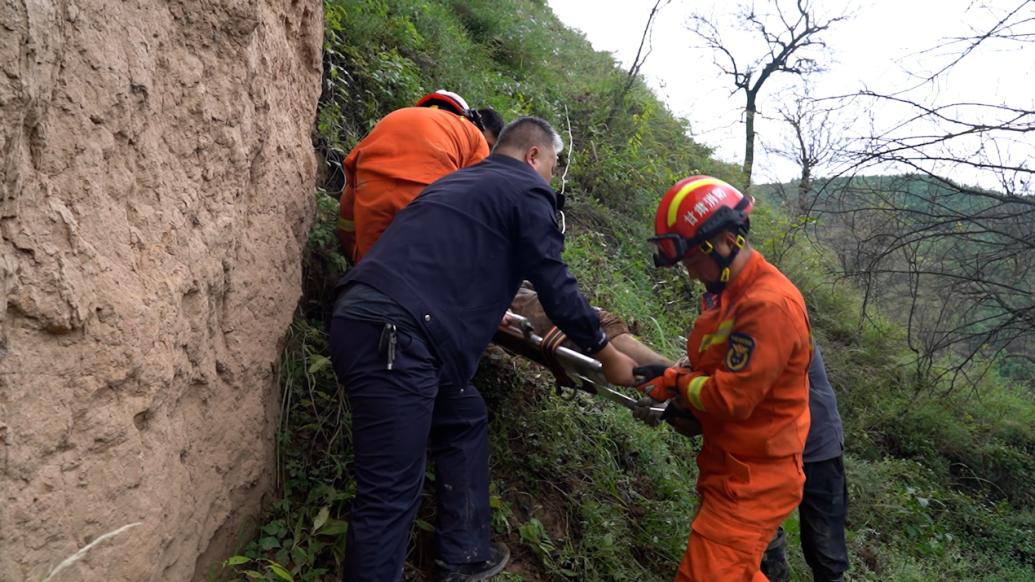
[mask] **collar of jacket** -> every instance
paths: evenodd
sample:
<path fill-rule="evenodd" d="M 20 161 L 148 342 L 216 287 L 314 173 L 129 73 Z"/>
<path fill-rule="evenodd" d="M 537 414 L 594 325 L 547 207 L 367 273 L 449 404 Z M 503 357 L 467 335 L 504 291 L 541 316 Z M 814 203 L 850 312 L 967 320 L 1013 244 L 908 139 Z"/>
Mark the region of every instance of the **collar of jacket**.
<path fill-rule="evenodd" d="M 743 267 L 727 284 L 721 295 L 729 300 L 739 297 L 750 285 L 756 274 L 765 262 L 765 259 L 757 249 L 751 248 L 751 255 Z"/>
<path fill-rule="evenodd" d="M 554 191 L 549 183 L 545 180 L 530 166 L 523 161 L 503 154 L 492 153 L 485 161 L 496 162 L 516 168 L 520 168 L 528 173 L 536 179 L 549 194 L 550 201 L 555 210 L 563 210 L 563 198 Z"/>

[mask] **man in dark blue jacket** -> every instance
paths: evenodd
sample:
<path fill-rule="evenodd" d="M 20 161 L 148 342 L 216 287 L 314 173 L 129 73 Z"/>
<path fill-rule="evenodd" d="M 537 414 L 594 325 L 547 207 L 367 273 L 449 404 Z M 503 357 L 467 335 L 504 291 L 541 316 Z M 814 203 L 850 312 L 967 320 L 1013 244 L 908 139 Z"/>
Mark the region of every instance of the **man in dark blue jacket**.
<path fill-rule="evenodd" d="M 345 562 L 345 580 L 399 581 L 411 525 L 419 503 L 428 448 L 436 465 L 438 577 L 448 581 L 481 580 L 501 571 L 509 554 L 503 544 L 490 545 L 487 415 L 482 397 L 470 383 L 477 364 L 523 279 L 533 282 L 548 316 L 583 350 L 601 361 L 609 382 L 631 386 L 634 362 L 611 346 L 591 308 L 561 258 L 564 240 L 554 218 L 563 203 L 548 185 L 562 144 L 555 130 L 541 119 L 524 117 L 503 128 L 493 154 L 484 161 L 433 182 L 397 216 L 358 266 L 342 279 L 331 326 L 331 350 L 335 371 L 348 393 L 351 410 L 357 493 L 350 512 Z"/>
<path fill-rule="evenodd" d="M 802 550 L 816 582 L 840 582 L 848 566 L 848 560 L 845 533 L 847 506 L 847 491 L 843 461 L 844 432 L 837 406 L 836 396 L 829 381 L 818 344 L 813 343 L 813 360 L 808 372 L 811 425 L 806 441 L 803 458 L 805 476 L 804 495 L 799 507 L 800 533 Z M 763 556 L 762 571 L 774 582 L 787 582 L 790 578 L 786 555 L 786 540 L 784 530 L 780 528 Z"/>

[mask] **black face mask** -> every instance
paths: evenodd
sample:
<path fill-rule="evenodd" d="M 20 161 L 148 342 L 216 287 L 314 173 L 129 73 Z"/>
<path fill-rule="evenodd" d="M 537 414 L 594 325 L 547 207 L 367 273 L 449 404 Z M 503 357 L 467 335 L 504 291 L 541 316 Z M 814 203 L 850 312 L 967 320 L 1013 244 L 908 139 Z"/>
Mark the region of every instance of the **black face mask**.
<path fill-rule="evenodd" d="M 738 228 L 736 242 L 732 247 L 729 255 L 723 257 L 713 250 L 708 253 L 720 271 L 720 280 L 713 282 L 706 282 L 705 287 L 710 293 L 719 294 L 725 289 L 729 281 L 730 274 L 730 270 L 735 259 L 746 243 L 746 227 L 742 226 Z"/>
<path fill-rule="evenodd" d="M 727 283 L 723 282 L 716 281 L 714 282 L 709 282 L 703 283 L 707 291 L 712 294 L 717 295 L 721 294 L 725 288 Z"/>

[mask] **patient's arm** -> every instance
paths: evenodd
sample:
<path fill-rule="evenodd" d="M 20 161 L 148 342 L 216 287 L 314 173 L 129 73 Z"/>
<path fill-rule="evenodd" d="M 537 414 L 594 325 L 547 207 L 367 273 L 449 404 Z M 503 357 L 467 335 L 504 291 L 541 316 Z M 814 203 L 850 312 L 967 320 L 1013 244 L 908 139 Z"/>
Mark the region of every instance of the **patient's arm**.
<path fill-rule="evenodd" d="M 617 350 L 632 358 L 639 365 L 660 364 L 665 366 L 686 365 L 685 362 L 674 363 L 642 343 L 633 336 L 624 322 L 614 314 L 598 309 L 601 322 L 601 326 L 610 338 L 611 345 Z M 530 284 L 525 284 L 520 288 L 511 305 L 511 311 L 526 318 L 538 335 L 543 336 L 553 327 Z M 681 408 L 675 401 L 670 401 L 669 406 L 678 407 L 665 416 L 665 421 L 679 433 L 689 437 L 701 433 L 700 425 L 690 412 Z M 662 421 L 657 411 L 657 402 L 648 397 L 641 401 L 642 406 L 633 412 L 636 418 L 652 426 L 656 426 Z M 578 347 L 566 341 L 562 345 L 578 351 Z"/>
<path fill-rule="evenodd" d="M 617 350 L 631 357 L 638 365 L 659 364 L 667 366 L 672 366 L 674 362 L 655 352 L 635 338 L 631 333 L 626 333 L 610 339 Z"/>
<path fill-rule="evenodd" d="M 657 353 L 636 339 L 630 332 L 625 322 L 613 314 L 603 310 L 598 310 L 601 326 L 610 338 L 611 342 L 617 350 L 629 356 L 639 365 L 654 364 L 673 365 L 672 361 Z M 533 328 L 538 335 L 544 335 L 554 326 L 546 315 L 533 288 L 526 282 L 519 290 L 511 305 L 511 311 L 528 319 L 532 324 Z M 578 351 L 578 347 L 566 340 L 563 345 Z"/>

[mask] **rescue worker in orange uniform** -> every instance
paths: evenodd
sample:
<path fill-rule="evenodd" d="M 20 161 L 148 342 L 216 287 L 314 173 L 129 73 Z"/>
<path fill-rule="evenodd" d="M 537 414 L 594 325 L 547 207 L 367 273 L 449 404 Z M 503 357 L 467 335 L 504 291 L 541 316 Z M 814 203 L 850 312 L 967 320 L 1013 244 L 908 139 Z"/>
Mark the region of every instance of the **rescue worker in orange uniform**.
<path fill-rule="evenodd" d="M 350 152 L 343 163 L 346 182 L 340 200 L 339 239 L 346 257 L 355 265 L 366 254 L 399 211 L 406 206 L 427 186 L 438 179 L 461 168 L 470 166 L 486 158 L 503 125 L 501 116 L 492 109 L 471 110 L 464 99 L 455 93 L 440 90 L 423 96 L 415 106 L 397 110 L 384 117 Z"/>
<path fill-rule="evenodd" d="M 802 454 L 810 423 L 807 374 L 811 357 L 810 327 L 804 300 L 796 287 L 746 242 L 753 200 L 723 181 L 705 176 L 693 176 L 677 182 L 663 197 L 656 215 L 655 266 L 665 267 L 683 263 L 691 277 L 706 284 L 701 309 L 686 344 L 690 368 L 649 366 L 637 368 L 633 373 L 646 380 L 637 387 L 659 402 L 674 399 L 676 405 L 688 408 L 700 422 L 704 443 L 697 459 L 699 474 L 697 486 L 700 503 L 676 581 L 723 582 L 768 580 L 758 567 L 764 551 L 779 525 L 801 502 L 804 479 Z"/>

